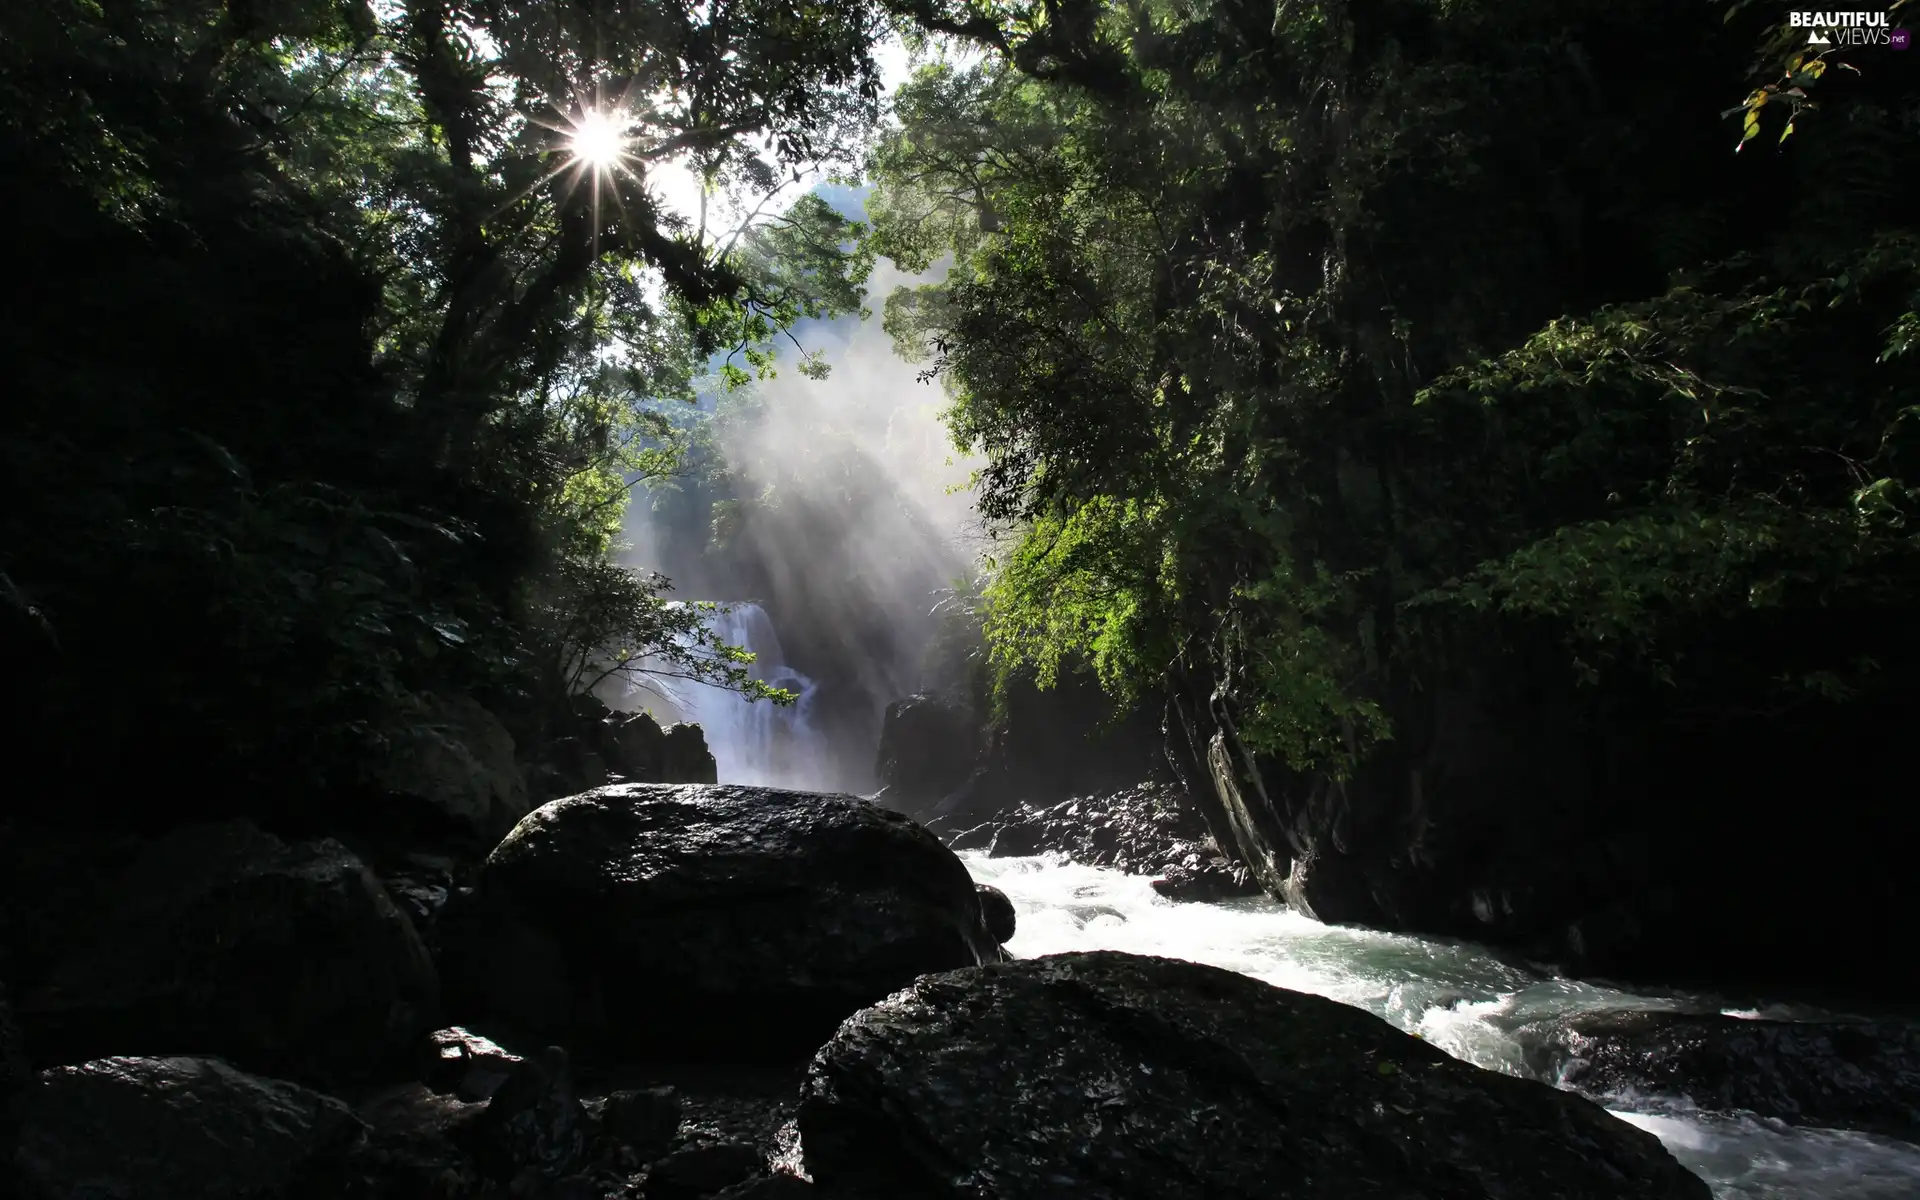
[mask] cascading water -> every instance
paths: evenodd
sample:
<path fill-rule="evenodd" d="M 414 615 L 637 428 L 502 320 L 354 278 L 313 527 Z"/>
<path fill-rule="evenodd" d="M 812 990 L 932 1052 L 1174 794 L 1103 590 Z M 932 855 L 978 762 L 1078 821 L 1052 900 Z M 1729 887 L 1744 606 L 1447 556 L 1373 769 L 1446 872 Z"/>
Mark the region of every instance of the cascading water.
<path fill-rule="evenodd" d="M 1018 930 L 1008 949 L 1020 957 L 1079 950 L 1112 949 L 1203 962 L 1366 1009 L 1465 1061 L 1512 1074 L 1526 1075 L 1518 1029 L 1530 1022 L 1575 1010 L 1677 1007 L 1680 1002 L 1538 975 L 1470 945 L 1318 924 L 1265 899 L 1209 904 L 1170 904 L 1153 893 L 1146 878 L 1039 857 L 993 859 L 971 852 L 962 855 L 977 881 L 995 884 L 1014 901 Z M 1750 1116 L 1701 1112 L 1659 1096 L 1599 1097 L 1616 1115 L 1658 1135 L 1678 1160 L 1710 1182 L 1717 1200 L 1913 1200 L 1920 1195 L 1920 1147 L 1863 1134 L 1794 1127 Z"/>
<path fill-rule="evenodd" d="M 818 740 L 810 723 L 815 686 L 810 679 L 786 665 L 783 648 L 767 612 L 758 604 L 740 603 L 716 613 L 708 626 L 723 642 L 749 650 L 757 657 L 749 670 L 754 678 L 797 694 L 794 704 L 782 707 L 767 701 L 750 702 L 736 693 L 712 687 L 694 687 L 681 692 L 688 717 L 702 726 L 722 783 L 814 788 L 822 773 Z"/>

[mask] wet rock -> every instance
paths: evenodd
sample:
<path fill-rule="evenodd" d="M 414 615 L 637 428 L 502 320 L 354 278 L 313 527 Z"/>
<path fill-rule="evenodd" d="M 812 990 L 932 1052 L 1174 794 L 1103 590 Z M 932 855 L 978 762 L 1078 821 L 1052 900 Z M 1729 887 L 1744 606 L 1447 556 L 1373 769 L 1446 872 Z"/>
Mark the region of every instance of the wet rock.
<path fill-rule="evenodd" d="M 587 1112 L 576 1096 L 568 1054 L 560 1047 L 548 1047 L 541 1055 L 518 1062 L 495 1091 L 473 1128 L 471 1147 L 483 1171 L 491 1178 L 513 1183 L 523 1188 L 550 1185 L 577 1173 L 587 1163 L 589 1138 Z"/>
<path fill-rule="evenodd" d="M 820 1044 L 841 1018 L 925 973 L 1001 958 L 984 927 L 972 880 L 954 855 L 917 824 L 851 797 L 748 787 L 632 784 L 612 786 L 550 803 L 528 816 L 488 858 L 479 879 L 482 920 L 466 952 L 479 959 L 459 971 L 477 992 L 471 1001 L 519 1028 L 615 1052 L 747 1060 L 805 1054 Z"/>
<path fill-rule="evenodd" d="M 211 1058 L 112 1058 L 42 1071 L 33 1083 L 21 1130 L 17 1163 L 26 1200 L 258 1200 L 335 1195 L 362 1138 L 362 1125 L 342 1102 L 291 1083 L 249 1075 Z"/>
<path fill-rule="evenodd" d="M 757 1146 L 742 1142 L 722 1142 L 689 1147 L 672 1153 L 653 1165 L 647 1176 L 643 1194 L 646 1200 L 698 1200 L 767 1172 L 766 1156 Z"/>
<path fill-rule="evenodd" d="M 324 1085 L 372 1077 L 410 1063 L 438 1002 L 435 968 L 411 924 L 360 860 L 335 841 L 288 844 L 244 821 L 185 828 L 149 845 L 113 886 L 114 903 L 42 986 L 20 1003 L 20 1016 L 39 1063 L 71 1063 L 111 1054 L 208 1054 L 226 1058 L 243 1069 Z"/>
<path fill-rule="evenodd" d="M 1190 852 L 1179 862 L 1170 863 L 1151 885 L 1156 894 L 1170 900 L 1185 902 L 1213 902 L 1260 894 L 1261 890 L 1245 867 L 1217 854 L 1204 855 L 1198 852 Z"/>
<path fill-rule="evenodd" d="M 1205 827 L 1185 803 L 1183 790 L 1176 784 L 1144 783 L 1123 790 L 1080 797 L 1047 807 L 1017 805 L 951 837 L 950 843 L 956 850 L 985 849 L 993 858 L 1058 853 L 1085 865 L 1108 867 L 1136 874 L 1183 877 L 1198 874 L 1201 865 L 1220 855 L 1212 849 Z M 1224 885 L 1231 875 L 1210 875 L 1210 882 Z M 1230 894 L 1252 894 L 1251 885 Z"/>
<path fill-rule="evenodd" d="M 609 1139 L 632 1150 L 638 1160 L 644 1162 L 658 1158 L 670 1148 L 678 1133 L 681 1119 L 680 1097 L 671 1086 L 620 1090 L 607 1095 L 601 1114 L 602 1128 Z"/>
<path fill-rule="evenodd" d="M 716 1194 L 712 1200 L 808 1200 L 816 1194 L 812 1184 L 791 1174 L 778 1173 L 728 1188 Z"/>
<path fill-rule="evenodd" d="M 980 884 L 976 887 L 986 929 L 995 941 L 1003 945 L 1013 939 L 1017 928 L 1017 914 L 1013 904 L 1003 891 L 990 885 Z"/>
<path fill-rule="evenodd" d="M 1707 1185 L 1678 1164 L 1655 1139 L 1574 1094 L 1467 1065 L 1359 1010 L 1197 964 L 1104 952 L 1055 956 L 929 976 L 846 1022 L 813 1061 L 798 1119 L 805 1162 L 820 1195 L 835 1200 L 1074 1197 L 1078 1200 L 1243 1200 L 1469 1196 L 1482 1200 L 1707 1200 Z"/>
<path fill-rule="evenodd" d="M 430 1036 L 431 1055 L 426 1082 L 437 1091 L 452 1094 L 466 1102 L 481 1102 L 489 1099 L 522 1061 L 521 1057 L 510 1053 L 491 1040 L 458 1026 L 432 1032 Z"/>
<path fill-rule="evenodd" d="M 980 750 L 980 723 L 966 707 L 931 695 L 915 695 L 889 703 L 884 714 L 875 773 L 885 788 L 889 804 L 910 815 L 919 815 L 967 781 Z"/>
<path fill-rule="evenodd" d="M 1920 1142 L 1920 1026 L 1902 1023 L 1809 1023 L 1743 1019 L 1721 1015 L 1642 1011 L 1578 1013 L 1521 1028 L 1516 1034 L 1528 1048 L 1527 1065 L 1538 1074 L 1596 1096 L 1626 1092 L 1683 1097 L 1697 1107 L 1718 1110 L 1741 1109 L 1795 1123 L 1856 1129 Z"/>

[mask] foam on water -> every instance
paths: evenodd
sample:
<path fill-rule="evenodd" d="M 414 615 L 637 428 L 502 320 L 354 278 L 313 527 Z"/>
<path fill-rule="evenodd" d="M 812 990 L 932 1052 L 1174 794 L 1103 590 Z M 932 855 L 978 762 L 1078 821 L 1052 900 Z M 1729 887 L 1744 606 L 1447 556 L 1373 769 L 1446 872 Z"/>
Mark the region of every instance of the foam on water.
<path fill-rule="evenodd" d="M 1005 890 L 1018 912 L 1018 930 L 1008 949 L 1020 957 L 1079 950 L 1112 949 L 1202 962 L 1365 1009 L 1471 1063 L 1523 1075 L 1521 1040 L 1527 1023 L 1573 1010 L 1678 1008 L 1686 996 L 1633 993 L 1550 976 L 1480 946 L 1317 924 L 1263 898 L 1212 904 L 1172 904 L 1153 894 L 1147 879 L 1044 857 L 993 859 L 972 852 L 962 856 L 975 878 Z M 1679 1160 L 1711 1183 L 1718 1200 L 1920 1200 L 1920 1147 L 1862 1134 L 1797 1128 L 1747 1114 L 1703 1113 L 1669 1097 L 1604 1097 L 1614 1115 L 1655 1133 Z"/>

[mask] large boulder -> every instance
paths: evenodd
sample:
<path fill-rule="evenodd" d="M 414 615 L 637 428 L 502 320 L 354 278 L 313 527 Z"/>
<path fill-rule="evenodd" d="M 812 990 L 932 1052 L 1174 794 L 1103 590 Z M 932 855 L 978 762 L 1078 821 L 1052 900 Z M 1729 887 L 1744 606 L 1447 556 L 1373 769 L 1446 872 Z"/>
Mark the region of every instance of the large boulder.
<path fill-rule="evenodd" d="M 981 731 L 977 718 L 964 706 L 930 695 L 915 695 L 891 702 L 884 712 L 875 771 L 876 777 L 885 788 L 888 802 L 913 815 L 951 793 L 968 779 L 980 751 Z"/>
<path fill-rule="evenodd" d="M 467 695 L 454 694 L 426 696 L 419 718 L 394 739 L 376 771 L 377 781 L 386 792 L 423 803 L 457 825 L 483 835 L 498 836 L 529 810 L 528 788 L 516 759 L 515 741 L 499 718 Z"/>
<path fill-rule="evenodd" d="M 848 1021 L 814 1059 L 797 1119 L 806 1163 L 821 1196 L 833 1200 L 959 1200 L 963 1197 L 1194 1200 L 1353 1200 L 1360 1197 L 1472 1197 L 1476 1200 L 1708 1200 L 1707 1185 L 1678 1164 L 1655 1139 L 1578 1096 L 1462 1063 L 1359 1010 L 1198 964 L 1101 952 L 1062 955 L 930 976 Z"/>
<path fill-rule="evenodd" d="M 435 969 L 413 927 L 361 861 L 335 841 L 289 844 L 242 821 L 184 828 L 150 845 L 114 885 L 115 902 L 36 991 L 20 998 L 19 1012 L 37 1063 L 72 1063 L 115 1054 L 212 1054 L 261 1073 L 326 1085 L 357 1080 L 408 1064 L 438 1004 Z"/>
<path fill-rule="evenodd" d="M 999 959 L 967 870 L 938 840 L 908 819 L 852 797 L 737 786 L 625 784 L 551 802 L 527 816 L 483 865 L 463 952 L 453 952 L 468 1005 L 524 1031 L 571 1044 L 642 1052 L 721 1057 L 803 1054 L 818 1046 L 841 1019 L 923 974 Z"/>
<path fill-rule="evenodd" d="M 1577 1013 L 1522 1028 L 1516 1035 L 1527 1048 L 1528 1065 L 1535 1073 L 1597 1095 L 1628 1093 L 1680 1097 L 1701 1109 L 1749 1111 L 1795 1123 L 1858 1129 L 1920 1142 L 1920 1026 L 1903 1023 L 1812 1023 L 1741 1019 L 1716 1013 L 1615 1011 Z"/>
<path fill-rule="evenodd" d="M 259 1200 L 336 1195 L 364 1130 L 344 1103 L 291 1083 L 249 1075 L 213 1058 L 167 1057 L 163 1058 L 109 1058 L 42 1071 L 35 1080 L 20 1133 L 17 1164 L 25 1200 Z"/>

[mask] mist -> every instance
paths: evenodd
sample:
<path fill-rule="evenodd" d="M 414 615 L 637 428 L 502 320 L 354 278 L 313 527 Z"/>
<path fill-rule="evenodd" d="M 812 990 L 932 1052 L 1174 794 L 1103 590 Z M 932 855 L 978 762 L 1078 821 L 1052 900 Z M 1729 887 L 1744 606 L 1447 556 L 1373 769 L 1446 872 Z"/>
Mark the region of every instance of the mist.
<path fill-rule="evenodd" d="M 898 358 L 878 316 L 885 296 L 899 285 L 920 282 L 882 259 L 869 282 L 870 319 L 806 324 L 794 332 L 806 349 L 822 351 L 831 369 L 825 380 L 809 380 L 787 365 L 776 378 L 707 401 L 714 450 L 725 465 L 726 487 L 702 489 L 676 484 L 637 490 L 628 518 L 629 563 L 668 574 L 679 598 L 724 601 L 742 606 L 716 626 L 758 655 L 754 674 L 798 693 L 798 703 L 780 710 L 708 688 L 681 689 L 669 700 L 639 698 L 664 719 L 693 719 L 705 726 L 722 781 L 862 792 L 874 789 L 874 761 L 885 704 L 925 686 L 937 604 L 944 590 L 974 573 L 983 541 L 967 482 L 976 462 L 955 452 L 939 415 L 947 400 L 939 384 L 918 379 L 923 366 Z"/>

